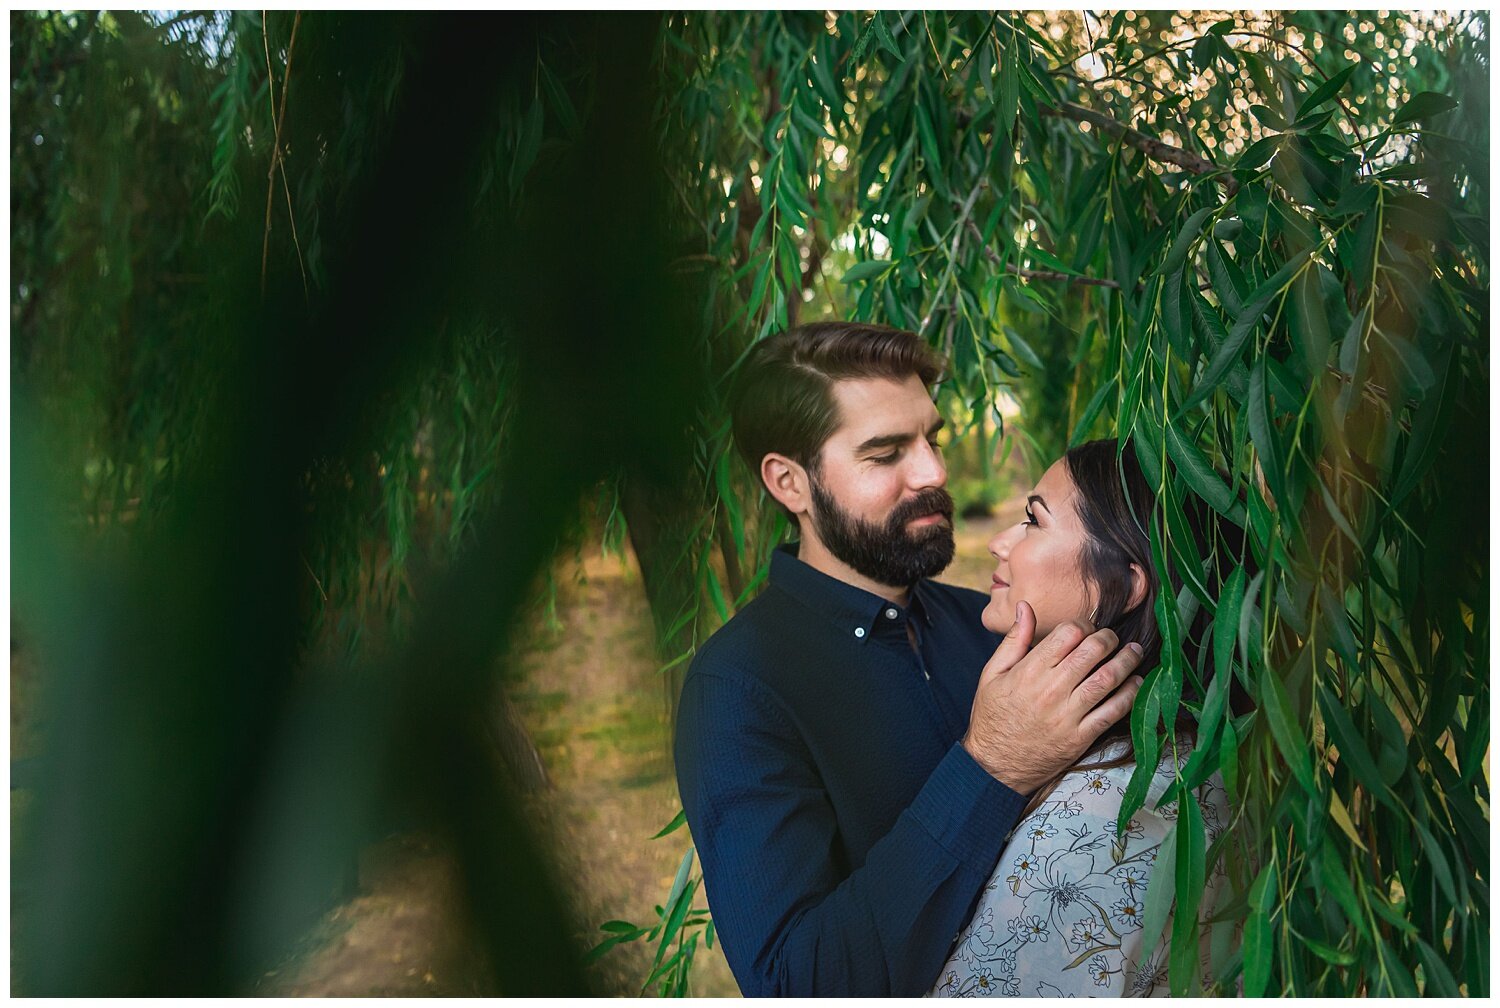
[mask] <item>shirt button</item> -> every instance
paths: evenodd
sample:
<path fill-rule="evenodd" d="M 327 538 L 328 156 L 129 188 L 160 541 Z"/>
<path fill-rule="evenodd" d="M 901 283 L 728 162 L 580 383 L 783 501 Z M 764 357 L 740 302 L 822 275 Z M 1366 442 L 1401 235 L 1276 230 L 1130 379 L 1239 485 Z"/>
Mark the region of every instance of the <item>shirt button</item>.
<path fill-rule="evenodd" d="M 896 619 L 899 615 L 897 610 L 893 608 L 890 608 L 886 610 L 885 614 L 888 619 Z"/>
<path fill-rule="evenodd" d="M 856 627 L 854 631 L 854 635 L 858 638 L 863 638 L 866 633 L 865 629 L 862 627 Z"/>

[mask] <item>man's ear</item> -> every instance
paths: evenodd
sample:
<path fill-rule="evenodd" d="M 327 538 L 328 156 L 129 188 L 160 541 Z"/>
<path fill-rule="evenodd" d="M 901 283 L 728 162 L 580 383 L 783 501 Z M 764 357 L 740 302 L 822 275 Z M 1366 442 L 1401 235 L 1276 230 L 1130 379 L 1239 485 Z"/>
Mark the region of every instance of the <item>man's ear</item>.
<path fill-rule="evenodd" d="M 769 493 L 782 505 L 795 516 L 805 513 L 811 508 L 811 493 L 806 469 L 798 462 L 780 453 L 770 452 L 763 457 L 760 468 L 760 475 Z"/>
<path fill-rule="evenodd" d="M 1126 607 L 1126 611 L 1134 610 L 1144 602 L 1148 589 L 1149 581 L 1143 569 L 1139 564 L 1131 563 L 1130 568 L 1131 587 L 1130 594 Z"/>

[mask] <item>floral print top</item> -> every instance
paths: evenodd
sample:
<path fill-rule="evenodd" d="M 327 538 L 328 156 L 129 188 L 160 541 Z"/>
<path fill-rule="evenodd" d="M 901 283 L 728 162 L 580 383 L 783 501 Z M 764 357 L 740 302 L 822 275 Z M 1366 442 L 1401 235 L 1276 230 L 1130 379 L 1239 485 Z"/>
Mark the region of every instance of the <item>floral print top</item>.
<path fill-rule="evenodd" d="M 1064 776 L 1048 798 L 1015 828 L 966 928 L 961 932 L 930 996 L 1166 996 L 1170 919 L 1154 952 L 1144 957 L 1143 913 L 1154 864 L 1162 842 L 1178 817 L 1176 803 L 1154 808 L 1176 774 L 1170 750 L 1152 781 L 1145 804 L 1130 821 L 1122 837 L 1116 838 L 1116 821 L 1134 764 L 1105 770 L 1076 770 Z M 1196 791 L 1209 845 L 1230 822 L 1222 779 L 1216 774 Z M 1216 867 L 1207 878 L 1200 917 L 1209 918 L 1224 887 L 1224 872 Z M 1099 763 L 1121 754 L 1124 748 L 1109 748 L 1100 753 Z M 1206 968 L 1209 929 L 1204 927 L 1203 951 Z"/>

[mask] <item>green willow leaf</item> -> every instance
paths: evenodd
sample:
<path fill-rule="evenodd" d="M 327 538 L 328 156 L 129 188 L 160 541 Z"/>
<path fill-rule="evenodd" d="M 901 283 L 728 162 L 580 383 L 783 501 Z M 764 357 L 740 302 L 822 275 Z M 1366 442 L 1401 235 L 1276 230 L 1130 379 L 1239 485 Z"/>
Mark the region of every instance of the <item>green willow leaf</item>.
<path fill-rule="evenodd" d="M 1315 777 L 1310 757 L 1310 749 L 1305 733 L 1295 715 L 1291 700 L 1277 674 L 1269 674 L 1262 678 L 1262 707 L 1275 742 L 1303 789 L 1312 794 L 1316 789 Z"/>
<path fill-rule="evenodd" d="M 1160 718 L 1162 699 L 1161 685 L 1166 674 L 1163 668 L 1159 667 L 1147 673 L 1132 709 L 1130 726 L 1136 766 L 1122 796 L 1120 813 L 1117 819 L 1117 836 L 1122 836 L 1130 820 L 1143 806 L 1160 757 L 1162 741 L 1157 728 Z"/>
<path fill-rule="evenodd" d="M 1335 965 L 1349 966 L 1354 964 L 1359 960 L 1354 952 L 1344 951 L 1315 940 L 1306 936 L 1301 936 L 1300 941 L 1317 956 L 1325 961 Z"/>
<path fill-rule="evenodd" d="M 1418 956 L 1423 966 L 1426 989 L 1423 993 L 1427 996 L 1437 995 L 1455 998 L 1461 996 L 1458 982 L 1438 952 L 1419 936 L 1413 939 L 1417 947 Z M 1471 994 L 1480 993 L 1471 990 Z"/>
<path fill-rule="evenodd" d="M 1343 702 L 1333 694 L 1325 683 L 1318 683 L 1318 697 L 1325 724 L 1333 742 L 1337 746 L 1341 761 L 1347 760 L 1356 779 L 1364 786 L 1373 789 L 1378 799 L 1394 806 L 1395 799 L 1381 778 L 1374 759 L 1364 741 L 1351 720 Z"/>
<path fill-rule="evenodd" d="M 1169 968 L 1169 983 L 1173 994 L 1179 996 L 1189 993 L 1197 983 L 1200 953 L 1199 943 L 1196 939 L 1199 929 L 1198 915 L 1206 877 L 1205 860 L 1205 834 L 1202 812 L 1193 793 L 1188 790 L 1179 801 L 1179 819 L 1176 825 L 1177 839 L 1175 901 Z"/>
<path fill-rule="evenodd" d="M 1295 516 L 1287 491 L 1283 450 L 1274 427 L 1271 423 L 1266 388 L 1266 359 L 1261 357 L 1252 368 L 1249 393 L 1248 416 L 1252 443 L 1256 449 L 1262 472 L 1283 521 L 1290 525 Z"/>
<path fill-rule="evenodd" d="M 890 261 L 882 260 L 868 260 L 854 265 L 845 272 L 841 282 L 845 285 L 849 285 L 867 280 L 884 277 L 896 264 Z"/>
<path fill-rule="evenodd" d="M 1400 108 L 1392 121 L 1392 126 L 1398 126 L 1418 120 L 1427 118 L 1455 108 L 1459 102 L 1448 95 L 1430 91 L 1422 91 L 1409 98 Z"/>
<path fill-rule="evenodd" d="M 1275 900 L 1273 884 L 1277 882 L 1274 857 L 1261 871 L 1249 891 L 1249 909 L 1245 925 L 1243 950 L 1244 966 L 1244 996 L 1251 998 L 1264 996 L 1270 976 L 1273 948 L 1273 937 L 1270 920 L 1271 909 Z"/>
<path fill-rule="evenodd" d="M 1217 241 L 1211 241 L 1206 244 L 1206 258 L 1213 290 L 1224 310 L 1232 317 L 1238 317 L 1243 310 L 1246 287 L 1246 281 L 1238 265 L 1226 254 L 1222 245 Z"/>
<path fill-rule="evenodd" d="M 1161 942 L 1174 901 L 1177 885 L 1177 858 L 1180 845 L 1176 836 L 1181 825 L 1180 818 L 1168 831 L 1159 847 L 1149 883 L 1142 915 L 1142 932 L 1139 940 L 1143 958 L 1151 956 Z"/>
<path fill-rule="evenodd" d="M 1459 903 L 1452 867 L 1444 850 L 1421 820 L 1411 822 L 1426 853 L 1425 862 L 1432 870 L 1438 885 L 1450 905 Z"/>
<path fill-rule="evenodd" d="M 1205 369 L 1192 393 L 1180 408 L 1185 411 L 1197 405 L 1220 388 L 1221 379 L 1239 359 L 1251 332 L 1261 323 L 1263 314 L 1272 301 L 1284 293 L 1288 282 L 1306 261 L 1310 253 L 1305 251 L 1297 254 L 1256 290 L 1238 316 L 1226 338 Z"/>
<path fill-rule="evenodd" d="M 1102 382 L 1091 397 L 1075 425 L 1069 440 L 1069 447 L 1071 448 L 1083 443 L 1112 394 L 1119 390 L 1108 382 Z"/>
<path fill-rule="evenodd" d="M 1239 503 L 1230 487 L 1220 478 L 1201 451 L 1178 431 L 1175 425 L 1168 424 L 1165 432 L 1168 455 L 1176 465 L 1180 474 L 1194 493 L 1210 505 L 1214 510 L 1243 527 L 1245 519 L 1243 506 Z"/>
<path fill-rule="evenodd" d="M 1203 229 L 1204 222 L 1219 208 L 1211 206 L 1199 209 L 1189 216 L 1178 233 L 1169 251 L 1155 275 L 1169 276 L 1182 268 L 1189 250 Z"/>
<path fill-rule="evenodd" d="M 1009 346 L 1021 360 L 1036 371 L 1045 371 L 1046 366 L 1032 348 L 1013 327 L 1006 326 L 1004 330 Z"/>
<path fill-rule="evenodd" d="M 686 822 L 685 811 L 680 810 L 670 823 L 653 836 L 652 839 L 659 839 L 668 835 L 683 826 Z"/>
<path fill-rule="evenodd" d="M 1348 869 L 1336 849 L 1331 834 L 1325 834 L 1317 855 L 1314 860 L 1317 880 L 1328 893 L 1332 895 L 1347 919 L 1361 936 L 1367 939 L 1373 934 L 1373 929 L 1364 914 L 1360 899 L 1356 894 Z"/>
<path fill-rule="evenodd" d="M 1220 602 L 1215 614 L 1213 630 L 1213 645 L 1215 678 L 1227 682 L 1232 673 L 1231 667 L 1240 629 L 1242 612 L 1245 600 L 1247 575 L 1243 566 L 1236 566 L 1224 583 Z"/>
<path fill-rule="evenodd" d="M 1356 66 L 1351 65 L 1324 81 L 1302 100 L 1297 109 L 1295 118 L 1300 121 L 1310 112 L 1316 109 L 1325 102 L 1334 97 L 1355 71 Z"/>

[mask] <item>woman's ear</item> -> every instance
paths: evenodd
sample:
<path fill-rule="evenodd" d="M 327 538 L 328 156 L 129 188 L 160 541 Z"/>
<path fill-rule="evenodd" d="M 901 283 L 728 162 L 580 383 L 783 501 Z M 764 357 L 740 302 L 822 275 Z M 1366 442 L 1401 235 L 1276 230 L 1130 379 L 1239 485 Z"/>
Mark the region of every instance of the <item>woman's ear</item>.
<path fill-rule="evenodd" d="M 779 453 L 772 452 L 765 455 L 761 461 L 760 475 L 769 493 L 795 517 L 809 510 L 811 497 L 805 468 L 793 459 Z"/>
<path fill-rule="evenodd" d="M 1143 603 L 1148 593 L 1149 580 L 1141 566 L 1135 563 L 1130 563 L 1130 570 L 1131 585 L 1129 598 L 1126 607 L 1126 611 L 1132 611 Z"/>

